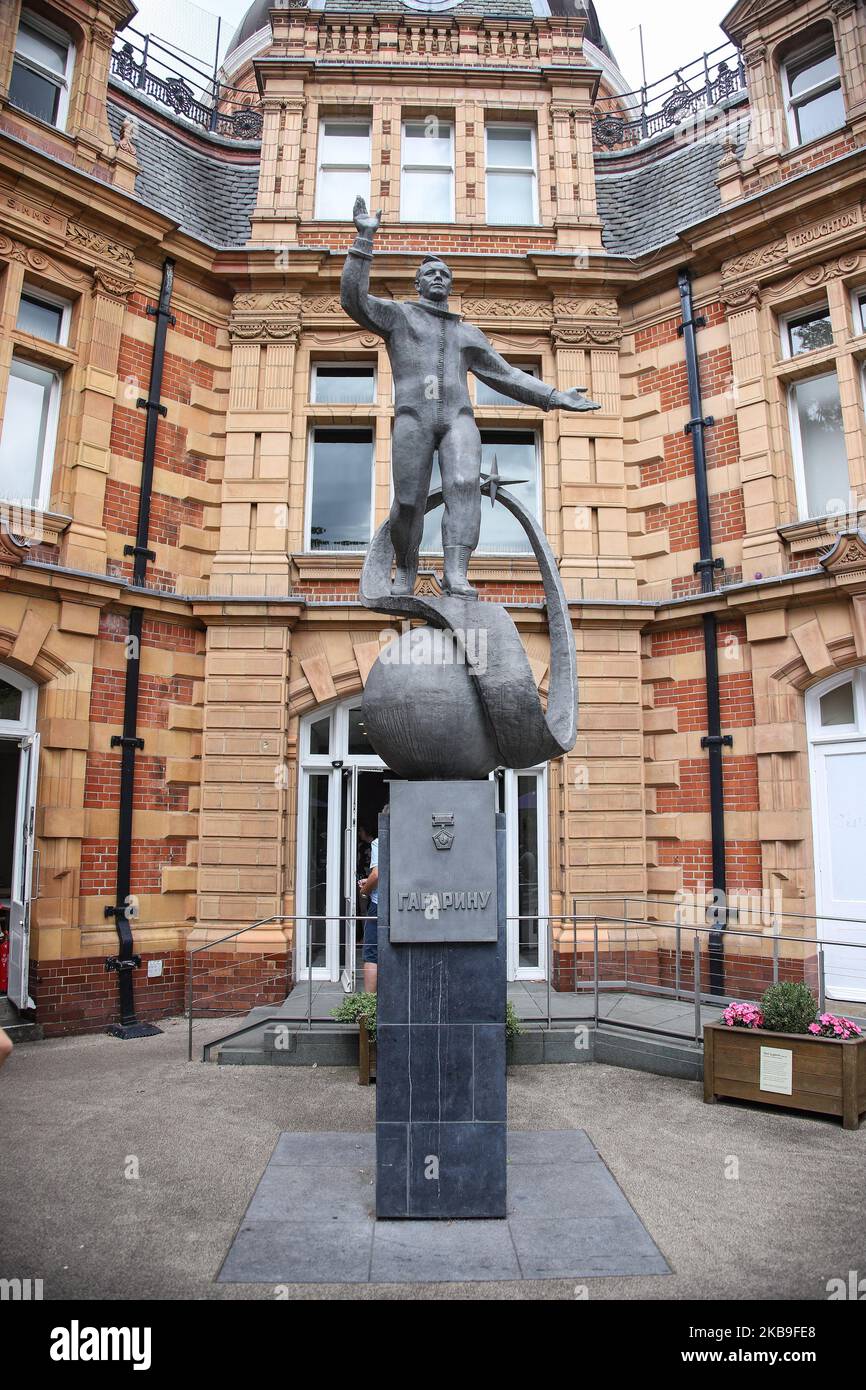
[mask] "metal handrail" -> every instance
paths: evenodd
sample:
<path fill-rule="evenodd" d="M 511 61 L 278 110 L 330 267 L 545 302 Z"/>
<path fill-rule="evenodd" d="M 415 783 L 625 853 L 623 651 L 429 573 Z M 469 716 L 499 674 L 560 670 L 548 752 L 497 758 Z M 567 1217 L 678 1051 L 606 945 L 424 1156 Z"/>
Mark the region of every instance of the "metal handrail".
<path fill-rule="evenodd" d="M 572 989 L 564 992 L 576 996 L 593 992 L 592 1022 L 597 1029 L 601 1025 L 600 994 L 637 988 L 638 993 L 679 999 L 692 998 L 694 1009 L 693 1041 L 699 1044 L 702 1033 L 702 1008 L 707 1005 L 721 1007 L 736 996 L 707 993 L 702 985 L 704 938 L 719 935 L 715 925 L 651 921 L 648 917 L 628 918 L 628 906 L 637 903 L 669 902 L 648 897 L 615 895 L 623 910 L 616 914 L 577 911 L 578 897 L 605 897 L 605 893 L 574 895 L 572 913 L 539 913 L 507 914 L 508 923 L 528 921 L 547 933 L 546 1025 L 587 1024 L 589 1019 L 557 1010 L 555 1021 L 550 1001 L 554 967 L 554 928 L 572 925 Z M 628 933 L 640 930 L 674 932 L 676 939 L 674 986 L 629 979 Z M 774 982 L 778 981 L 782 941 L 805 947 L 813 947 L 818 977 L 819 1011 L 825 1006 L 824 951 L 827 946 L 866 950 L 866 943 L 780 931 L 777 920 L 772 927 L 760 930 L 736 926 L 726 928 L 725 937 L 773 943 L 772 966 Z M 240 928 L 188 951 L 188 1058 L 192 1061 L 194 1010 L 193 958 L 257 929 L 277 923 L 359 922 L 358 914 L 277 914 Z M 623 935 L 623 978 L 602 980 L 599 932 L 604 927 L 616 927 Z M 578 983 L 577 930 L 592 925 L 592 979 Z M 295 1020 L 299 1026 L 313 1027 L 312 931 L 306 934 L 306 974 L 308 993 L 306 1017 Z M 682 987 L 682 932 L 691 933 L 693 953 L 692 989 Z M 287 1023 L 285 1016 L 262 1018 L 230 1034 L 232 1038 L 274 1022 Z M 789 914 L 796 920 L 845 921 L 855 925 L 866 925 L 863 919 L 830 917 L 808 914 Z M 676 1030 L 640 1025 L 640 1032 L 682 1037 Z M 208 1060 L 211 1050 L 226 1038 L 205 1045 L 203 1060 Z M 603 1026 L 635 1027 L 629 1023 L 606 1019 Z M 228 989 L 207 995 L 210 1000 L 234 992 Z M 273 983 L 283 972 L 276 972 L 263 983 Z M 234 968 L 232 963 L 215 969 Z"/>
<path fill-rule="evenodd" d="M 733 43 L 724 43 L 663 77 L 634 91 L 598 98 L 595 105 L 602 111 L 593 121 L 593 139 L 595 145 L 605 150 L 633 146 L 681 123 L 686 116 L 693 116 L 746 89 L 745 68 L 740 50 Z M 636 108 L 639 114 L 631 117 L 624 113 Z M 714 77 L 711 70 L 714 65 L 716 70 Z"/>
<path fill-rule="evenodd" d="M 142 33 L 128 25 L 118 37 L 110 59 L 110 71 L 114 76 L 208 132 L 232 139 L 257 142 L 261 139 L 263 119 L 258 92 L 235 87 L 222 81 L 216 69 L 209 73 L 188 55 L 164 43 L 155 35 Z"/>

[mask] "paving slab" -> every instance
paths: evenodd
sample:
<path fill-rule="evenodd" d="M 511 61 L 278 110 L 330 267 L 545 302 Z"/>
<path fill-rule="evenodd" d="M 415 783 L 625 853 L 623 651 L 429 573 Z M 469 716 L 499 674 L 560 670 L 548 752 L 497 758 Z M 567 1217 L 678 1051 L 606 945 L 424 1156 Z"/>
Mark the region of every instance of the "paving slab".
<path fill-rule="evenodd" d="M 554 1131 L 513 1131 L 507 1135 L 507 1215 L 505 1220 L 427 1221 L 374 1219 L 375 1138 L 371 1133 L 282 1133 L 279 1138 L 219 1274 L 220 1284 L 432 1284 L 592 1277 L 598 1275 L 669 1275 L 666 1261 L 584 1131 L 575 1129 Z"/>

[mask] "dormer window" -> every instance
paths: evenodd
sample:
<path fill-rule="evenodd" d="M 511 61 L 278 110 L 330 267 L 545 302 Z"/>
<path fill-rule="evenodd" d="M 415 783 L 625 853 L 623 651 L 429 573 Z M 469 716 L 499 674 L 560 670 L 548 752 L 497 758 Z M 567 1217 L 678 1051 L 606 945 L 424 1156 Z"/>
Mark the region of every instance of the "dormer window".
<path fill-rule="evenodd" d="M 783 78 L 790 138 L 792 145 L 803 145 L 845 125 L 845 109 L 842 95 L 840 66 L 832 34 L 828 31 L 807 47 L 797 50 L 786 61 L 783 68 Z"/>
<path fill-rule="evenodd" d="M 9 100 L 11 104 L 39 120 L 60 130 L 65 128 L 75 50 L 68 35 L 62 30 L 31 11 L 23 10 L 16 39 L 15 52 L 9 91 Z"/>

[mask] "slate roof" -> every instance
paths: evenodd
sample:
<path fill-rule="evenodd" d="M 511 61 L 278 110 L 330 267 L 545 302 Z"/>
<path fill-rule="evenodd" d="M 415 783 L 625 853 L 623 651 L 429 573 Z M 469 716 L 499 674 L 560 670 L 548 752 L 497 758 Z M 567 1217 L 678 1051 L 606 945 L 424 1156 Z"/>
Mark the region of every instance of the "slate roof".
<path fill-rule="evenodd" d="M 248 164 L 240 164 L 197 152 L 181 140 L 173 138 L 165 129 L 149 123 L 137 115 L 137 131 L 134 138 L 139 167 L 135 192 L 143 203 L 170 216 L 188 233 L 215 247 L 235 247 L 245 244 L 249 238 L 251 213 L 256 201 L 259 169 L 258 159 Z M 117 140 L 126 111 L 108 99 L 108 117 L 113 136 Z"/>
<path fill-rule="evenodd" d="M 709 138 L 675 148 L 667 155 L 659 154 L 644 165 L 631 171 L 615 168 L 623 156 L 603 155 L 596 157 L 596 184 L 598 211 L 603 224 L 602 239 L 607 251 L 627 255 L 638 255 L 674 240 L 678 233 L 718 211 L 721 201 L 716 179 L 724 147 L 722 140 Z M 742 142 L 736 151 L 742 154 Z"/>

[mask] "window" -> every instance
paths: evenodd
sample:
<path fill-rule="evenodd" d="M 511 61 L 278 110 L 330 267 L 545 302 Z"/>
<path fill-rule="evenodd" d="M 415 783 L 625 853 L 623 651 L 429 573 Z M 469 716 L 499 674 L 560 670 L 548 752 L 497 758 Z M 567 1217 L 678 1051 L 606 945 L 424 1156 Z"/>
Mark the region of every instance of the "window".
<path fill-rule="evenodd" d="M 14 355 L 11 364 L 0 445 L 0 496 L 5 500 L 31 504 L 44 510 L 48 504 L 59 408 L 60 380 L 58 373 Z"/>
<path fill-rule="evenodd" d="M 344 430 L 316 428 L 311 435 L 309 503 L 309 549 L 314 550 L 364 550 L 371 537 L 373 474 L 373 430 Z"/>
<path fill-rule="evenodd" d="M 375 367 L 371 364 L 314 364 L 311 387 L 311 399 L 314 403 L 327 404 L 372 404 L 375 399 Z"/>
<path fill-rule="evenodd" d="M 845 510 L 849 493 L 849 476 L 838 381 L 835 371 L 792 384 L 790 391 L 792 435 L 794 446 L 799 505 L 802 518 L 823 516 Z"/>
<path fill-rule="evenodd" d="M 821 728 L 834 728 L 855 726 L 857 722 L 855 711 L 854 690 L 852 681 L 848 680 L 844 684 L 836 686 L 820 697 L 819 704 Z"/>
<path fill-rule="evenodd" d="M 482 430 L 482 471 L 488 472 L 495 456 L 503 483 L 534 515 L 538 515 L 538 441 L 534 431 L 508 431 Z M 505 555 L 531 553 L 529 541 L 518 521 L 502 506 L 491 507 L 486 496 L 482 501 L 482 522 L 477 554 Z M 440 554 L 442 550 L 442 507 L 427 513 L 421 547 L 422 552 Z M 442 487 L 438 456 L 434 456 L 433 470 L 429 491 Z M 509 478 L 522 479 L 519 483 L 509 484 Z"/>
<path fill-rule="evenodd" d="M 853 303 L 854 331 L 856 335 L 866 333 L 866 290 L 857 290 L 853 295 Z"/>
<path fill-rule="evenodd" d="M 60 29 L 25 9 L 19 24 L 9 91 L 9 103 L 38 119 L 61 130 L 65 128 L 74 55 L 74 48 L 68 36 Z"/>
<path fill-rule="evenodd" d="M 475 378 L 476 406 L 503 406 L 511 408 L 519 407 L 521 403 L 507 396 L 477 378 Z M 512 363 L 528 374 L 535 377 L 539 375 L 538 368 L 534 364 L 518 363 Z"/>
<path fill-rule="evenodd" d="M 822 41 L 799 53 L 787 61 L 784 67 L 784 81 L 790 137 L 793 144 L 799 145 L 807 143 L 845 124 L 845 110 L 842 96 L 840 69 L 831 34 Z"/>
<path fill-rule="evenodd" d="M 531 127 L 500 124 L 489 124 L 486 129 L 487 199 L 487 223 L 498 225 L 521 225 L 537 223 L 538 218 L 536 184 L 534 132 Z"/>
<path fill-rule="evenodd" d="M 360 195 L 370 205 L 371 150 L 370 121 L 322 120 L 320 133 L 316 207 L 316 218 L 323 220 L 351 221 L 355 198 Z"/>
<path fill-rule="evenodd" d="M 454 220 L 454 155 L 453 126 L 434 117 L 422 122 L 405 122 L 403 126 L 400 216 L 402 221 L 431 222 L 449 222 Z"/>
<path fill-rule="evenodd" d="M 810 352 L 833 345 L 833 334 L 829 312 L 825 305 L 806 312 L 800 312 L 784 317 L 782 324 L 782 334 L 783 356 L 791 357 Z"/>
<path fill-rule="evenodd" d="M 65 344 L 68 337 L 68 324 L 72 306 L 68 302 L 40 290 L 33 289 L 25 284 L 21 295 L 15 329 L 59 345 Z"/>

